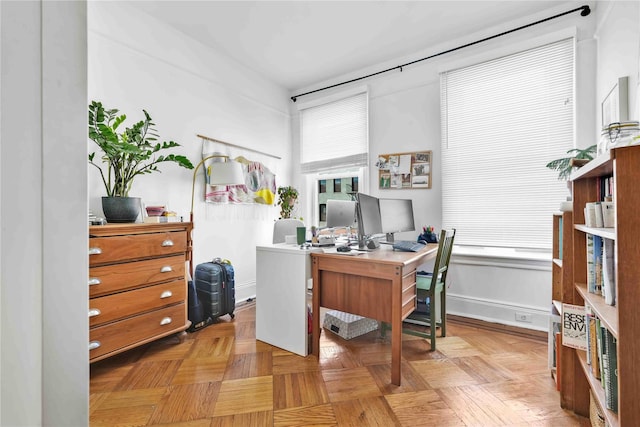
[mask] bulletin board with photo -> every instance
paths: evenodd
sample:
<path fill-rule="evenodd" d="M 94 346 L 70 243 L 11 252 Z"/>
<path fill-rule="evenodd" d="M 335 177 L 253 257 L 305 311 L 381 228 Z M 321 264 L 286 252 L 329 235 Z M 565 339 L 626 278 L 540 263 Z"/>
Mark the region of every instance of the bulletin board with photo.
<path fill-rule="evenodd" d="M 432 151 L 413 152 L 382 154 L 378 155 L 376 165 L 378 169 L 378 180 L 380 189 L 431 189 L 431 173 Z"/>

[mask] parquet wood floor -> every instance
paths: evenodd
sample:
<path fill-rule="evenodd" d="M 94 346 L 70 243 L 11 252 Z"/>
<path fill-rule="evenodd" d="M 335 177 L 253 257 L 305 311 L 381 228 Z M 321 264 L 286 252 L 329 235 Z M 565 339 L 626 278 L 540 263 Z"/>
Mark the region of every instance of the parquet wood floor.
<path fill-rule="evenodd" d="M 302 357 L 255 340 L 255 306 L 249 303 L 238 308 L 235 319 L 224 316 L 219 322 L 180 340 L 172 336 L 90 365 L 90 426 L 170 426 L 186 427 L 249 426 L 568 426 L 590 426 L 589 421 L 560 408 L 558 392 L 547 368 L 547 342 L 453 323 L 448 324 L 447 337 L 438 339 L 436 352 L 430 352 L 427 340 L 407 335 L 403 336 L 402 386 L 390 385 L 390 341 L 375 331 L 347 341 L 323 329 L 319 362 L 314 356 Z"/>

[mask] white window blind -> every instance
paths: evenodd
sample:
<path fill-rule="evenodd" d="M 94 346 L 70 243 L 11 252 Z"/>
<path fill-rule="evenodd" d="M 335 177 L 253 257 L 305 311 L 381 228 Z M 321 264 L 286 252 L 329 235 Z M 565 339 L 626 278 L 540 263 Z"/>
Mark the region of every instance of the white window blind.
<path fill-rule="evenodd" d="M 566 39 L 561 41 L 468 67 L 441 73 L 442 177 L 443 209 L 443 227 L 456 227 L 456 244 L 487 246 L 545 249 L 551 248 L 552 224 L 551 215 L 569 194 L 566 183 L 558 180 L 557 173 L 544 167 L 549 161 L 564 156 L 573 145 L 574 109 L 574 39 Z"/>
<path fill-rule="evenodd" d="M 300 113 L 301 143 L 301 173 L 309 173 L 360 166 L 366 166 L 368 162 L 368 97 L 366 92 L 336 101 L 304 109 Z"/>

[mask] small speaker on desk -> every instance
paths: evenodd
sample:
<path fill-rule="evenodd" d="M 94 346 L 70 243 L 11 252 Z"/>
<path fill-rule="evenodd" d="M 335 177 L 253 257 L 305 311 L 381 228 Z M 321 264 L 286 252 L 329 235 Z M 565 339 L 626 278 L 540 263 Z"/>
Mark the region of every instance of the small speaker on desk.
<path fill-rule="evenodd" d="M 380 247 L 380 243 L 376 240 L 374 239 L 368 239 L 366 243 L 367 248 L 370 249 L 376 249 Z"/>

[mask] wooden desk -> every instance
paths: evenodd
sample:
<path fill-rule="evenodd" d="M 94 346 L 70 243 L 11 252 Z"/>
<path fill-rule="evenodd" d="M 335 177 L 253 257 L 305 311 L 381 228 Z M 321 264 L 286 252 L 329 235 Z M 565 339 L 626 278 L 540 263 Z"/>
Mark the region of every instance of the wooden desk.
<path fill-rule="evenodd" d="M 312 353 L 319 358 L 320 318 L 320 307 L 338 310 L 390 323 L 392 327 L 392 347 L 391 380 L 392 384 L 401 385 L 402 322 L 416 307 L 416 269 L 420 265 L 437 254 L 438 244 L 430 244 L 418 253 L 393 251 L 391 247 L 384 245 L 379 249 L 356 256 L 334 253 L 312 253 L 313 301 L 313 330 Z"/>

